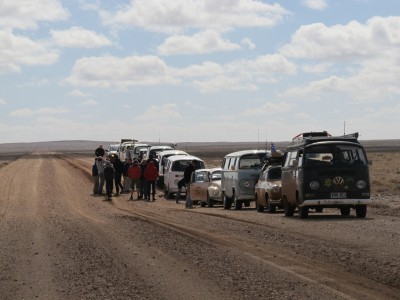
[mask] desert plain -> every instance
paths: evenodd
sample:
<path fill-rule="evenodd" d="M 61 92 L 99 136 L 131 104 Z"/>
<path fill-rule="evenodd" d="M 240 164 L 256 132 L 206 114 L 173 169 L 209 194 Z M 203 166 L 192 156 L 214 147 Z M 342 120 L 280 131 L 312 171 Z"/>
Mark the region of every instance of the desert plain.
<path fill-rule="evenodd" d="M 372 200 L 365 219 L 357 219 L 353 210 L 349 217 L 341 216 L 337 209 L 325 209 L 323 213 L 310 213 L 309 218 L 287 217 L 279 210 L 273 214 L 256 212 L 254 204 L 239 211 L 225 210 L 221 206 L 187 209 L 164 196 L 160 189 L 154 202 L 130 201 L 127 193 L 106 202 L 103 197 L 92 197 L 91 169 L 94 149 L 100 142 L 67 141 L 55 143 L 0 144 L 0 268 L 1 272 L 0 299 L 400 299 L 400 140 L 364 142 L 371 165 L 370 169 Z M 183 143 L 179 148 L 204 159 L 208 167 L 218 167 L 224 155 L 235 150 L 260 148 L 260 143 Z M 284 150 L 285 142 L 276 145 Z"/>

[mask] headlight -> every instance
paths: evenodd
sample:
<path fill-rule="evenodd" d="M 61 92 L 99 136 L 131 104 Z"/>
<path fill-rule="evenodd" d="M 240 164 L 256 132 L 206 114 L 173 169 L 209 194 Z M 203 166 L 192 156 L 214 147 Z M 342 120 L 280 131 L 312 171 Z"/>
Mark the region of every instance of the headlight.
<path fill-rule="evenodd" d="M 320 187 L 320 185 L 318 181 L 314 180 L 312 181 L 311 181 L 309 185 L 312 190 L 318 190 Z"/>
<path fill-rule="evenodd" d="M 214 196 L 218 196 L 220 194 L 219 191 L 220 190 L 215 189 L 214 191 L 213 189 L 213 194 Z"/>
<path fill-rule="evenodd" d="M 358 180 L 356 184 L 357 188 L 360 189 L 364 189 L 366 187 L 366 183 L 365 180 Z"/>
<path fill-rule="evenodd" d="M 244 180 L 240 182 L 240 186 L 246 188 L 250 188 L 251 186 L 251 182 L 248 180 Z"/>
<path fill-rule="evenodd" d="M 272 191 L 275 193 L 279 193 L 280 191 L 280 186 L 276 185 L 275 184 L 272 188 Z"/>

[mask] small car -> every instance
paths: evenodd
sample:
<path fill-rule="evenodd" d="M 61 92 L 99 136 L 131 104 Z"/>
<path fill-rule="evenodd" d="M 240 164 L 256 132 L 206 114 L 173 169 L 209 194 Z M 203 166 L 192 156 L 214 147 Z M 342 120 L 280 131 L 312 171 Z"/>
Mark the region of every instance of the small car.
<path fill-rule="evenodd" d="M 214 168 L 212 169 L 200 169 L 195 171 L 192 175 L 192 180 L 190 184 L 190 196 L 191 200 L 195 203 L 200 202 L 202 208 L 207 205 L 211 208 L 215 203 L 222 204 L 221 193 L 221 180 L 222 168 Z"/>
<path fill-rule="evenodd" d="M 283 208 L 281 188 L 281 165 L 269 165 L 260 175 L 259 179 L 255 186 L 255 194 L 256 210 L 261 213 L 266 208 L 270 213 L 274 213 L 276 210 L 276 208 Z"/>

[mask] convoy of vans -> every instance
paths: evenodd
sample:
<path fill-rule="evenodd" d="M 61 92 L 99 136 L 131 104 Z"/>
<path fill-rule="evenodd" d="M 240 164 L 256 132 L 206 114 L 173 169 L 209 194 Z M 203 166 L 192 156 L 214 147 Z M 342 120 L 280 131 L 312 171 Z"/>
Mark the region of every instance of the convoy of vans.
<path fill-rule="evenodd" d="M 234 152 L 226 155 L 223 159 L 219 173 L 218 184 L 213 184 L 210 175 L 211 169 L 206 169 L 204 161 L 183 151 L 174 149 L 175 145 L 156 146 L 128 141 L 121 143 L 117 153 L 123 158 L 123 152 L 129 149 L 132 158 L 148 158 L 152 156 L 159 161 L 159 179 L 158 186 L 164 188 L 167 198 L 171 198 L 178 190 L 178 182 L 182 179 L 185 168 L 192 160 L 196 161 L 196 170 L 202 169 L 194 175 L 198 191 L 194 189 L 193 195 L 204 207 L 207 203 L 211 208 L 214 202 L 222 203 L 224 209 L 231 209 L 232 203 L 235 210 L 250 206 L 250 202 L 255 200 L 257 211 L 262 212 L 266 207 L 271 214 L 278 208 L 283 208 L 285 216 L 293 216 L 296 209 L 300 218 L 307 218 L 310 210 L 322 213 L 324 208 L 338 208 L 342 216 L 348 216 L 353 208 L 358 218 L 366 218 L 367 206 L 371 203 L 370 190 L 369 164 L 365 150 L 359 141 L 357 133 L 343 136 L 332 136 L 324 131 L 303 133 L 294 137 L 284 153 L 275 150 L 247 150 Z M 209 196 L 211 186 L 214 196 L 218 194 L 219 199 L 213 199 Z M 207 186 L 203 195 L 203 186 Z"/>

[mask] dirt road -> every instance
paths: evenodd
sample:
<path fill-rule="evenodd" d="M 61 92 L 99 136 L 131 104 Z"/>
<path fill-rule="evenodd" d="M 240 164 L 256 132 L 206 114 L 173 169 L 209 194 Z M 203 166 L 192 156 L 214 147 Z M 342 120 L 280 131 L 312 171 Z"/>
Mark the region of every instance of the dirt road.
<path fill-rule="evenodd" d="M 48 154 L 37 154 L 20 159 L 0 168 L 0 238 L 1 272 L 0 299 L 310 299 L 400 299 L 400 218 L 396 215 L 380 214 L 378 210 L 370 209 L 365 220 L 354 217 L 341 217 L 335 209 L 321 214 L 311 213 L 307 220 L 285 217 L 281 211 L 275 214 L 257 213 L 254 207 L 240 211 L 224 210 L 220 207 L 185 210 L 183 205 L 163 198 L 161 192 L 155 202 L 129 201 L 129 196 L 125 194 L 106 203 L 103 198 L 90 196 L 91 190 L 90 163 L 84 160 Z"/>

